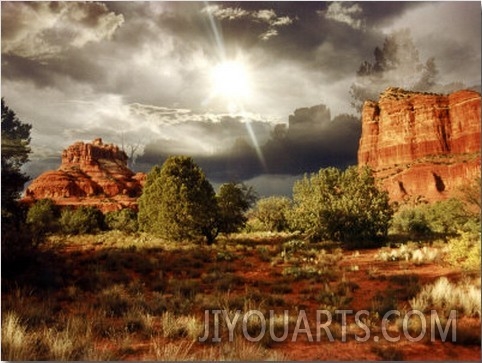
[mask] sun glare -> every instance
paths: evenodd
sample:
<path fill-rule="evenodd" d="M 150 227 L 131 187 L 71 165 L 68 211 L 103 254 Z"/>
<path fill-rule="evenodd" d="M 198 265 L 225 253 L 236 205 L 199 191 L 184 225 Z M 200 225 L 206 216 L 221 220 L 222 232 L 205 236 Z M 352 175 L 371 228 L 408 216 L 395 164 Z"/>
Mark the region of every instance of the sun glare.
<path fill-rule="evenodd" d="M 213 67 L 211 77 L 213 92 L 215 96 L 224 98 L 228 101 L 244 101 L 250 94 L 250 86 L 249 75 L 245 66 L 241 62 L 235 61 L 226 61 L 221 63 L 220 63 Z"/>

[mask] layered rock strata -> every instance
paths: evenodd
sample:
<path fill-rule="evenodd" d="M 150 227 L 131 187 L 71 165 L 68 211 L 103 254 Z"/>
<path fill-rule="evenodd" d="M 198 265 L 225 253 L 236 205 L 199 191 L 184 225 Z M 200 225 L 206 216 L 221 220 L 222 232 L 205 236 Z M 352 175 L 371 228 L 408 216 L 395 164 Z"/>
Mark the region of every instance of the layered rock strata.
<path fill-rule="evenodd" d="M 401 201 L 413 198 L 422 198 L 428 201 L 443 200 L 457 195 L 460 189 L 480 175 L 480 167 L 481 95 L 475 91 L 463 90 L 447 95 L 420 93 L 406 91 L 396 88 L 389 88 L 380 95 L 379 102 L 369 101 L 365 102 L 362 113 L 362 132 L 358 153 L 358 165 L 368 165 L 374 170 L 375 174 L 394 201 Z"/>
<path fill-rule="evenodd" d="M 57 205 L 70 205 L 74 206 L 85 205 L 96 206 L 104 212 L 121 209 L 125 207 L 137 208 L 137 199 L 140 195 L 145 181 L 145 174 L 141 173 L 136 174 L 127 167 L 127 155 L 114 144 L 104 144 L 101 139 L 95 139 L 92 143 L 76 142 L 63 151 L 61 166 L 57 171 L 47 171 L 34 180 L 26 190 L 24 200 L 29 201 L 47 198 L 52 199 Z"/>

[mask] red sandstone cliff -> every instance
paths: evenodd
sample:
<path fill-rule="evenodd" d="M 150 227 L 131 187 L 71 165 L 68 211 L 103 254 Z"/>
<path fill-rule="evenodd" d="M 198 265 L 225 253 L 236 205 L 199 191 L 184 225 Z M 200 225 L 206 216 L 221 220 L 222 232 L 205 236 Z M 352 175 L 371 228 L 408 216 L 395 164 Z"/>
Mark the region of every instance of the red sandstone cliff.
<path fill-rule="evenodd" d="M 127 155 L 114 144 L 103 144 L 102 139 L 96 139 L 91 143 L 77 142 L 63 151 L 61 167 L 57 170 L 45 172 L 33 181 L 26 191 L 26 200 L 36 200 L 50 197 L 58 205 L 93 205 L 105 212 L 130 207 L 137 208 L 137 197 L 140 196 L 146 175 L 141 173 L 135 174 L 127 167 Z"/>
<path fill-rule="evenodd" d="M 410 92 L 395 88 L 389 88 L 380 95 L 379 102 L 369 101 L 365 102 L 362 113 L 362 133 L 358 153 L 358 161 L 360 165 L 367 165 L 371 167 L 389 193 L 392 200 L 399 201 L 414 197 L 422 196 L 429 201 L 441 200 L 455 195 L 460 187 L 480 176 L 481 146 L 480 140 L 481 124 L 481 94 L 467 90 L 458 91 L 449 95 L 430 94 Z"/>

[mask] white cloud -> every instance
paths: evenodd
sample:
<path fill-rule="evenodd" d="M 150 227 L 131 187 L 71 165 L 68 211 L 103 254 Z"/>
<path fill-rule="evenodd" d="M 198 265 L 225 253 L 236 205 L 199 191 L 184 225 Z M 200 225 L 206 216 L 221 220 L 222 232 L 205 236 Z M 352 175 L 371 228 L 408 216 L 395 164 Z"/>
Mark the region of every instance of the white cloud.
<path fill-rule="evenodd" d="M 264 33 L 259 36 L 259 38 L 266 41 L 267 40 L 273 37 L 278 35 L 278 31 L 276 29 L 270 28 L 272 29 L 269 29 Z"/>
<path fill-rule="evenodd" d="M 253 17 L 257 19 L 262 20 L 269 23 L 274 19 L 277 18 L 276 13 L 271 9 L 268 10 L 264 9 L 266 10 L 261 10 L 252 14 Z"/>
<path fill-rule="evenodd" d="M 240 8 L 224 7 L 217 5 L 209 5 L 203 8 L 202 12 L 210 14 L 221 20 L 234 20 L 244 18 L 248 18 L 254 21 L 264 23 L 268 25 L 268 29 L 266 31 L 259 35 L 259 38 L 266 41 L 273 37 L 278 35 L 278 31 L 277 28 L 292 24 L 294 20 L 288 16 L 279 17 L 273 9 L 264 9 L 256 11 L 248 11 Z"/>
<path fill-rule="evenodd" d="M 441 83 L 447 83 L 459 81 L 463 82 L 468 86 L 472 86 L 481 82 L 481 73 L 480 69 L 481 59 L 481 36 L 480 3 L 476 2 L 427 2 L 418 7 L 409 10 L 389 25 L 380 30 L 387 34 L 400 29 L 408 28 L 419 51 L 421 60 L 434 56 L 439 72 L 438 76 Z"/>
<path fill-rule="evenodd" d="M 341 2 L 332 2 L 328 7 L 328 8 L 324 14 L 327 19 L 333 20 L 339 22 L 344 23 L 350 26 L 355 29 L 361 29 L 363 25 L 362 17 L 363 13 L 362 8 L 358 4 L 348 5 Z"/>
<path fill-rule="evenodd" d="M 124 22 L 124 16 L 109 12 L 105 4 L 95 3 L 61 2 L 34 2 L 32 3 L 2 3 L 2 53 L 34 59 L 46 59 L 57 56 L 63 51 L 70 47 L 81 48 L 90 42 L 97 42 L 111 38 L 116 29 Z"/>
<path fill-rule="evenodd" d="M 279 17 L 270 24 L 273 26 L 283 26 L 288 25 L 293 23 L 293 19 L 287 16 L 283 16 L 285 17 Z"/>
<path fill-rule="evenodd" d="M 209 5 L 202 9 L 203 12 L 211 14 L 220 19 L 225 19 L 232 20 L 242 18 L 248 16 L 249 12 L 243 9 L 239 8 L 235 8 L 227 7 L 229 8 L 224 8 L 218 5 Z"/>

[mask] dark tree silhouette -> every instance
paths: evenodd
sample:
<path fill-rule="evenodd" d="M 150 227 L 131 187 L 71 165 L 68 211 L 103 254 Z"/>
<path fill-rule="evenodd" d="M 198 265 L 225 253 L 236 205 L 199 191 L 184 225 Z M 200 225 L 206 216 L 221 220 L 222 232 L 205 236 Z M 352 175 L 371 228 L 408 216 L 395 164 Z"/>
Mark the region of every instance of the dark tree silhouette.
<path fill-rule="evenodd" d="M 382 48 L 377 46 L 374 50 L 374 58 L 373 62 L 364 61 L 360 66 L 356 74 L 356 80 L 352 85 L 350 89 L 350 94 L 352 98 L 352 105 L 357 111 L 361 111 L 364 101 L 370 99 L 375 100 L 382 91 L 388 87 L 400 87 L 410 90 L 423 92 L 431 91 L 436 84 L 436 79 L 438 72 L 434 58 L 430 58 L 424 62 L 420 61 L 419 53 L 413 42 L 409 29 L 403 29 L 395 32 L 386 37 Z"/>
<path fill-rule="evenodd" d="M 21 167 L 28 161 L 28 157 L 31 150 L 29 146 L 30 138 L 31 125 L 20 121 L 13 110 L 9 109 L 2 97 L 1 102 L 1 161 L 1 175 L 2 179 L 1 186 L 2 208 L 2 219 L 5 213 L 12 213 L 16 207 L 15 202 L 19 197 L 24 185 L 30 179 L 27 175 L 21 171 Z"/>

